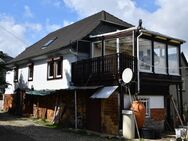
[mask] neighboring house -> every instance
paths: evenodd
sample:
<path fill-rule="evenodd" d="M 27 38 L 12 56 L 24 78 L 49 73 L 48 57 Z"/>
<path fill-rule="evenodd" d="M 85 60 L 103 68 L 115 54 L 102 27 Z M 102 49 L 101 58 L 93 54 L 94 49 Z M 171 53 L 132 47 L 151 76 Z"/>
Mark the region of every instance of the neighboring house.
<path fill-rule="evenodd" d="M 176 104 L 177 108 L 180 109 L 180 103 L 182 102 L 183 107 L 184 115 L 186 119 L 185 123 L 186 122 L 188 121 L 188 84 L 187 86 L 188 82 L 188 63 L 186 58 L 183 52 L 181 54 L 181 67 L 182 83 L 182 96 L 183 98 L 181 102 L 181 99 L 179 97 L 180 93 L 176 93 L 177 89 L 179 92 L 180 88 L 179 87 L 175 85 L 171 85 L 170 89 L 170 93 L 172 94 Z M 172 116 L 174 117 L 174 121 L 176 117 L 177 119 L 177 114 L 174 112 L 172 112 Z"/>
<path fill-rule="evenodd" d="M 185 53 L 181 53 L 181 65 L 182 79 L 183 84 L 182 87 L 183 93 L 182 91 L 183 97 L 183 102 L 184 110 L 187 111 L 188 111 L 188 63 L 186 58 L 184 54 Z"/>
<path fill-rule="evenodd" d="M 185 41 L 144 29 L 140 25 L 138 28 L 104 11 L 98 13 L 51 33 L 25 50 L 8 64 L 14 69 L 8 73 L 6 79 L 12 85 L 7 88 L 5 94 L 13 94 L 16 89 L 22 90 L 26 90 L 26 94 L 21 101 L 25 102 L 25 109 L 38 117 L 53 119 L 54 112 L 59 106 L 61 113 L 60 117 L 62 124 L 66 127 L 85 128 L 91 130 L 114 134 L 118 134 L 122 126 L 122 116 L 121 112 L 126 104 L 127 91 L 121 90 L 121 74 L 125 68 L 132 68 L 134 76 L 130 86 L 132 94 L 137 94 L 139 99 L 145 104 L 147 110 L 146 115 L 146 121 L 145 126 L 163 129 L 165 120 L 170 120 L 170 103 L 168 96 L 170 95 L 169 86 L 174 84 L 181 85 L 180 60 L 181 45 Z"/>

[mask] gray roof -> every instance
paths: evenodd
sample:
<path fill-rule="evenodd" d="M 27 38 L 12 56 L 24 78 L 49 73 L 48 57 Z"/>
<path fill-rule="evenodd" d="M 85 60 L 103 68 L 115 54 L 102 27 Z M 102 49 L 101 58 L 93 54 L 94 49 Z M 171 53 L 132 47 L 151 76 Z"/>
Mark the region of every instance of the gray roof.
<path fill-rule="evenodd" d="M 105 22 L 118 25 L 123 27 L 126 28 L 132 27 L 133 25 L 121 20 L 114 16 L 104 11 L 102 11 L 100 12 L 95 14 L 79 21 L 68 26 L 62 28 L 49 34 L 34 44 L 27 48 L 14 59 L 9 62 L 12 63 L 13 63 L 27 59 L 28 59 L 42 55 L 49 53 L 54 52 L 63 48 L 67 46 L 72 42 L 72 43 L 78 40 L 80 40 L 89 35 L 101 22 Z M 53 39 L 56 38 L 55 40 L 44 49 L 41 49 L 43 45 L 49 41 L 49 40 Z"/>

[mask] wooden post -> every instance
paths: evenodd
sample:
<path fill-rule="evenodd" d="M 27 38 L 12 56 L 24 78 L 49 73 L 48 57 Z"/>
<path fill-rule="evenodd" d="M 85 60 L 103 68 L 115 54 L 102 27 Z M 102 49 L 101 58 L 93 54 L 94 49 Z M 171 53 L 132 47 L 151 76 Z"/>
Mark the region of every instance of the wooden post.
<path fill-rule="evenodd" d="M 77 129 L 77 93 L 75 89 L 74 94 L 74 100 L 75 104 L 74 102 L 75 106 L 75 129 Z"/>
<path fill-rule="evenodd" d="M 180 99 L 180 115 L 183 120 L 183 103 L 182 90 L 182 82 L 179 86 L 180 93 L 179 91 Z"/>

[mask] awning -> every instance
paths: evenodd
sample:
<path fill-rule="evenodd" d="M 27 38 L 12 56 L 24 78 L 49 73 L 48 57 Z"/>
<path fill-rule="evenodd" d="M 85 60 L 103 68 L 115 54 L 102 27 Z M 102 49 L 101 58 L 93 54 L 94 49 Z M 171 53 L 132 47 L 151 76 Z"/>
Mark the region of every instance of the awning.
<path fill-rule="evenodd" d="M 119 87 L 117 86 L 108 86 L 104 87 L 95 92 L 90 98 L 99 98 L 104 99 L 102 98 L 107 98 Z"/>
<path fill-rule="evenodd" d="M 54 90 L 30 90 L 32 91 L 27 91 L 26 94 L 32 95 L 45 96 L 53 93 L 54 92 L 56 91 Z"/>
<path fill-rule="evenodd" d="M 83 90 L 96 89 L 103 87 L 101 86 L 68 86 L 70 87 L 66 89 L 69 90 Z"/>

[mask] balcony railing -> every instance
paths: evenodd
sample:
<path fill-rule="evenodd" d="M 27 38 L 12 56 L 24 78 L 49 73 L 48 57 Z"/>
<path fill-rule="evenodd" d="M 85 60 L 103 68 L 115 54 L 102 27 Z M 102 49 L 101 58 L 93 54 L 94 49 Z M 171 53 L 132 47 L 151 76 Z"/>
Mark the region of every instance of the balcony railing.
<path fill-rule="evenodd" d="M 134 70 L 135 69 L 134 64 L 135 64 L 135 60 L 133 56 L 130 56 L 124 53 L 118 53 L 120 54 L 105 55 L 107 56 L 92 58 L 88 59 L 72 63 L 72 82 L 75 83 L 73 84 L 78 86 L 97 85 L 112 85 L 115 83 L 117 83 L 119 77 L 121 77 L 121 74 L 125 68 L 130 68 Z"/>

